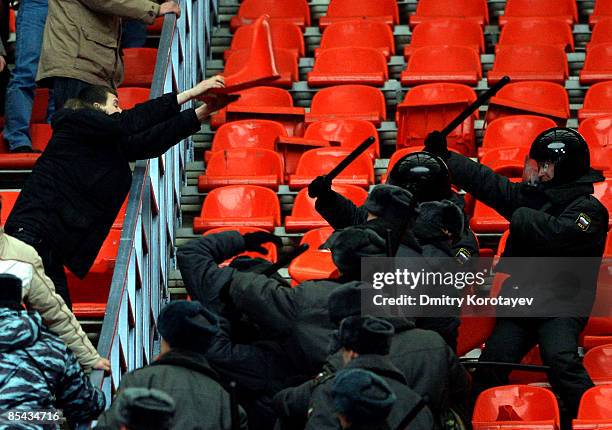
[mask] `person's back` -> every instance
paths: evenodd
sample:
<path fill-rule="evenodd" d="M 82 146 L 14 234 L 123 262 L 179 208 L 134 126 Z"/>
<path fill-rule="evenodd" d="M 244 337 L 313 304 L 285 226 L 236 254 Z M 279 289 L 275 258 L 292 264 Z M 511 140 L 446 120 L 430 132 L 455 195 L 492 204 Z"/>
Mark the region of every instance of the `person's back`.
<path fill-rule="evenodd" d="M 0 401 L 3 410 L 25 411 L 61 409 L 64 416 L 72 422 L 86 421 L 96 416 L 104 409 L 105 401 L 103 393 L 98 389 L 93 387 L 83 373 L 74 355 L 70 352 L 62 341 L 46 329 L 39 314 L 20 310 L 17 306 L 5 307 L 2 299 L 0 298 L 0 377 Z M 0 289 L 6 287 L 0 281 Z M 4 290 L 0 295 L 6 295 Z"/>

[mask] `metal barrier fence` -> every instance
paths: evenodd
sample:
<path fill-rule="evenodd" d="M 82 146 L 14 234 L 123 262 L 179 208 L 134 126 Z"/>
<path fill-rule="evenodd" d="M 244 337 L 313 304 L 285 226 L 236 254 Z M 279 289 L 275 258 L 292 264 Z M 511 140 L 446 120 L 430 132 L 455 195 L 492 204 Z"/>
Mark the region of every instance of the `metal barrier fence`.
<path fill-rule="evenodd" d="M 118 387 L 122 373 L 144 366 L 153 360 L 153 343 L 156 331 L 156 320 L 161 306 L 169 299 L 168 282 L 173 253 L 175 230 L 180 214 L 180 195 L 183 182 L 185 165 L 192 153 L 192 142 L 188 139 L 175 146 L 160 158 L 136 162 L 115 268 L 98 346 L 99 353 L 110 360 L 112 369 L 109 376 L 100 371 L 94 371 L 91 376 L 92 383 L 103 390 L 109 404 L 114 390 Z M 203 78 L 211 39 L 211 30 L 217 9 L 217 0 L 180 0 L 181 14 L 178 20 L 174 14 L 165 16 L 151 90 L 151 99 L 172 91 L 181 91 L 191 87 Z"/>

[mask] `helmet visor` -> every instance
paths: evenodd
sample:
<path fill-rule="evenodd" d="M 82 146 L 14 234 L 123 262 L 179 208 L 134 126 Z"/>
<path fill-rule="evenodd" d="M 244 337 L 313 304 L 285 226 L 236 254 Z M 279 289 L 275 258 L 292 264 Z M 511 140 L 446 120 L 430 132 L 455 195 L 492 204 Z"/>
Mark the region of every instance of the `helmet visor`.
<path fill-rule="evenodd" d="M 525 162 L 522 179 L 525 184 L 534 185 L 544 182 L 551 181 L 554 177 L 555 163 L 551 161 L 537 161 L 531 158 L 527 157 Z"/>

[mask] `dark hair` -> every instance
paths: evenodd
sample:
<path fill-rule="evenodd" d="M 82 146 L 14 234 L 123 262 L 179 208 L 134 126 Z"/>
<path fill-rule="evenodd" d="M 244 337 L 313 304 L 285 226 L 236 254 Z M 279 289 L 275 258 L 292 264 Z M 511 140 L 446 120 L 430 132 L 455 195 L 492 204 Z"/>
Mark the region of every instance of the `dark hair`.
<path fill-rule="evenodd" d="M 84 108 L 95 109 L 94 103 L 105 104 L 109 93 L 117 97 L 117 91 L 111 87 L 99 86 L 90 86 L 85 88 L 80 91 L 77 98 L 70 99 L 64 104 L 64 108 L 73 109 L 82 109 Z"/>

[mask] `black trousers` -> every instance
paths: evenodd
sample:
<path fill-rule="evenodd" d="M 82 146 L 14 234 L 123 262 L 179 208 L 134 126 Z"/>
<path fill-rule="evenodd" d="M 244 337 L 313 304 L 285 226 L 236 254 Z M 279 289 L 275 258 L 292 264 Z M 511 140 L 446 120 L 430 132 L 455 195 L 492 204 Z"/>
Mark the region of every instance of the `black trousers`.
<path fill-rule="evenodd" d="M 541 357 L 544 364 L 550 366 L 549 381 L 562 400 L 568 414 L 575 418 L 580 400 L 585 391 L 594 386 L 592 381 L 584 367 L 577 352 L 579 336 L 587 323 L 587 318 L 553 318 L 547 319 L 525 318 L 498 318 L 495 329 L 488 340 L 480 358 L 481 361 L 493 361 L 519 363 L 522 359 L 535 345 L 539 344 Z M 508 377 L 511 370 L 498 368 L 479 368 L 474 375 L 474 385 L 480 391 L 494 386 L 508 384 Z"/>
<path fill-rule="evenodd" d="M 92 86 L 93 85 L 77 79 L 62 77 L 53 78 L 53 99 L 55 107 L 55 112 L 59 111 L 64 105 L 67 100 L 78 97 L 80 91 L 85 88 Z"/>
<path fill-rule="evenodd" d="M 59 255 L 40 236 L 27 230 L 21 226 L 19 228 L 7 229 L 6 233 L 33 247 L 37 252 L 41 258 L 45 270 L 45 274 L 51 279 L 54 284 L 56 292 L 62 297 L 69 309 L 73 309 L 65 274 L 63 261 Z"/>

